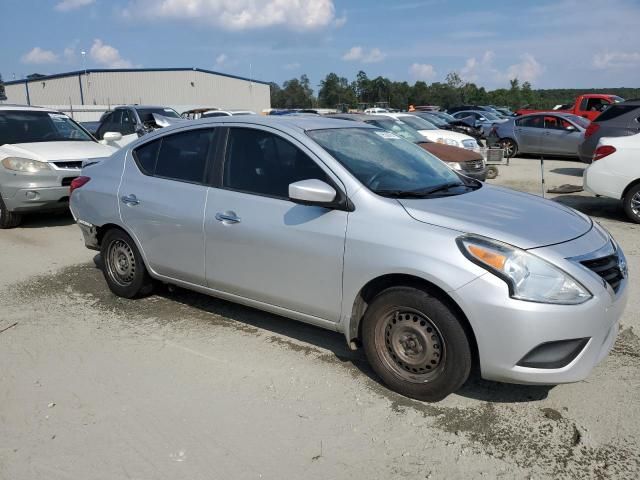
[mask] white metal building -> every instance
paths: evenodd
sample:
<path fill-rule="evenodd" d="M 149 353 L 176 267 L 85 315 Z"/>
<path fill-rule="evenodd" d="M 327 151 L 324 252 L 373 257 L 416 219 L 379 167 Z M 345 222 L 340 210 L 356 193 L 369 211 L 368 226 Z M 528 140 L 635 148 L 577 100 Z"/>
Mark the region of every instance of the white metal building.
<path fill-rule="evenodd" d="M 57 74 L 29 80 L 5 81 L 6 103 L 34 105 L 54 108 L 81 115 L 80 120 L 92 120 L 114 105 L 131 104 L 161 105 L 171 107 L 180 113 L 191 108 L 210 107 L 252 110 L 258 112 L 270 107 L 270 88 L 268 83 L 197 68 L 160 68 L 156 69 L 93 69 Z"/>

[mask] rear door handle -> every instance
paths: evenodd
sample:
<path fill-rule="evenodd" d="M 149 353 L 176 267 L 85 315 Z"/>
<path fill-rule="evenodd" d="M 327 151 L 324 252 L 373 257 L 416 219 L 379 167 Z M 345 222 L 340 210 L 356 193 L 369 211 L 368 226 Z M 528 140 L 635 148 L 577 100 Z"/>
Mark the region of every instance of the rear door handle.
<path fill-rule="evenodd" d="M 125 204 L 134 206 L 139 204 L 139 200 L 137 199 L 136 195 L 132 194 L 129 195 L 121 197 L 121 201 Z"/>
<path fill-rule="evenodd" d="M 219 212 L 215 215 L 216 220 L 217 220 L 226 224 L 233 224 L 238 223 L 242 220 L 235 213 L 231 211 L 228 211 L 223 213 Z"/>

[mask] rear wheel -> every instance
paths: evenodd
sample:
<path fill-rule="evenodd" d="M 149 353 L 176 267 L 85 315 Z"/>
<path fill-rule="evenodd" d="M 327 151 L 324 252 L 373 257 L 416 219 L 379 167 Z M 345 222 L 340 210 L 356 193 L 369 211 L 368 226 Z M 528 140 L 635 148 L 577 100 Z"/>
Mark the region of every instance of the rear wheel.
<path fill-rule="evenodd" d="M 0 229 L 6 229 L 13 228 L 17 226 L 21 223 L 22 216 L 13 212 L 8 211 L 8 210 L 0 195 Z"/>
<path fill-rule="evenodd" d="M 367 310 L 363 322 L 363 344 L 366 355 L 373 369 L 392 390 L 415 399 L 429 401 L 439 401 L 458 389 L 467 380 L 471 366 L 471 352 L 468 339 L 456 313 L 437 297 L 417 288 L 407 287 L 394 287 L 381 292 L 373 301 Z"/>
<path fill-rule="evenodd" d="M 503 147 L 504 153 L 505 158 L 513 158 L 518 152 L 518 146 L 514 139 L 506 138 L 501 140 L 500 141 L 500 145 L 502 149 Z"/>
<path fill-rule="evenodd" d="M 105 234 L 101 244 L 102 270 L 110 290 L 116 295 L 126 298 L 137 298 L 146 296 L 152 293 L 153 287 L 153 281 L 147 271 L 140 253 L 130 236 L 122 230 L 112 229 Z"/>
<path fill-rule="evenodd" d="M 625 195 L 623 199 L 623 205 L 626 213 L 629 218 L 636 223 L 640 223 L 640 183 L 629 189 L 629 190 Z"/>

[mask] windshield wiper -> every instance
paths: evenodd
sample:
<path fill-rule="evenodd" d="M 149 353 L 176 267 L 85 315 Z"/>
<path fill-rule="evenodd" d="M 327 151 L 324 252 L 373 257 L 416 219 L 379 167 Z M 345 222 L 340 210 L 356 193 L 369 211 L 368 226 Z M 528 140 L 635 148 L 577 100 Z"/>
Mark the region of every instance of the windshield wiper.
<path fill-rule="evenodd" d="M 427 189 L 413 191 L 421 196 L 427 196 L 439 192 L 448 190 L 455 187 L 464 186 L 468 186 L 464 183 L 460 182 L 450 182 Z"/>
<path fill-rule="evenodd" d="M 422 198 L 425 196 L 423 192 L 419 191 L 412 191 L 393 189 L 382 189 L 374 191 L 375 193 L 386 197 L 403 198 Z"/>

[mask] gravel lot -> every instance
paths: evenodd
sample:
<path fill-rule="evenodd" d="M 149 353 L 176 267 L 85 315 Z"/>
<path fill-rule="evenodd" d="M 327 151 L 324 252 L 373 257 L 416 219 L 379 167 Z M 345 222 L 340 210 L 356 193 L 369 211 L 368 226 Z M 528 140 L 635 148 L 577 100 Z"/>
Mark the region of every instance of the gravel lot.
<path fill-rule="evenodd" d="M 593 216 L 614 234 L 627 254 L 632 273 L 630 301 L 615 350 L 584 382 L 550 388 L 507 385 L 473 379 L 458 393 L 437 404 L 425 404 L 396 395 L 380 385 L 368 367 L 362 353 L 348 351 L 343 336 L 236 305 L 181 290 L 163 292 L 144 300 L 128 301 L 112 297 L 94 263 L 95 253 L 84 249 L 80 232 L 68 215 L 29 218 L 21 228 L 0 232 L 0 478 L 8 480 L 35 479 L 186 479 L 497 478 L 640 478 L 640 281 L 640 226 L 628 222 L 616 202 L 579 193 L 559 196 L 555 199 Z M 539 161 L 515 158 L 492 183 L 539 194 Z M 582 164 L 560 160 L 546 161 L 547 187 L 581 183 Z"/>

